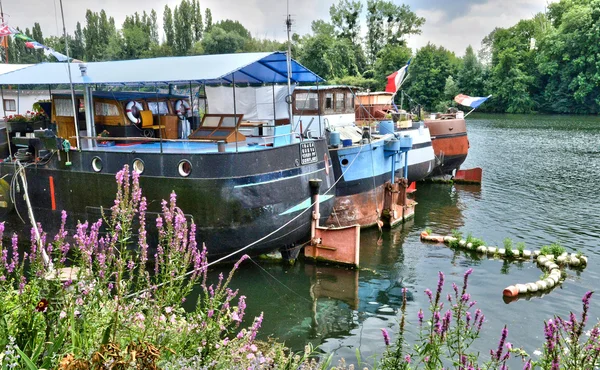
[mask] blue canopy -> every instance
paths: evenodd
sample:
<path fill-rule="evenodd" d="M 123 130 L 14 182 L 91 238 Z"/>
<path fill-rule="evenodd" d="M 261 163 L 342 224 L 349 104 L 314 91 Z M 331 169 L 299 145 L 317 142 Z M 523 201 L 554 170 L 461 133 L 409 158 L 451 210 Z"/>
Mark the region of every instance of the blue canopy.
<path fill-rule="evenodd" d="M 70 63 L 73 84 L 142 85 L 160 83 L 187 83 L 192 82 L 210 84 L 249 83 L 253 84 L 276 83 L 287 83 L 287 71 L 286 54 L 282 52 L 269 52 L 265 53 L 246 53 L 173 57 L 102 62 Z M 67 63 L 42 63 L 0 75 L 0 85 L 11 85 L 24 84 L 29 85 L 44 84 L 69 84 Z M 308 83 L 323 82 L 322 78 L 292 59 L 291 68 L 291 83 Z M 80 69 L 82 65 L 88 67 L 84 76 Z"/>

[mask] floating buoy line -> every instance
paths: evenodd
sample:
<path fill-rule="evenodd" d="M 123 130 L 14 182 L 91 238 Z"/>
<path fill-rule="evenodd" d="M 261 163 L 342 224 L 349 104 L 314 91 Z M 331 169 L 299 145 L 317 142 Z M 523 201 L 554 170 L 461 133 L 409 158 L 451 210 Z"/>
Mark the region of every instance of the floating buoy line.
<path fill-rule="evenodd" d="M 538 266 L 544 274 L 544 277 L 534 282 L 522 283 L 511 285 L 507 287 L 503 290 L 503 296 L 510 298 L 515 298 L 521 295 L 530 294 L 548 291 L 562 283 L 566 276 L 565 267 L 583 269 L 587 266 L 589 258 L 580 253 L 568 253 L 564 251 L 557 255 L 551 254 L 543 248 L 540 250 L 529 250 L 522 248 L 517 249 L 509 248 L 501 248 L 482 245 L 482 241 L 478 239 L 473 239 L 477 242 L 470 242 L 467 240 L 453 236 L 432 235 L 429 231 L 423 231 L 420 237 L 423 242 L 443 243 L 451 247 L 468 250 L 474 252 L 507 260 L 513 259 L 528 260 L 532 258 L 536 261 Z"/>

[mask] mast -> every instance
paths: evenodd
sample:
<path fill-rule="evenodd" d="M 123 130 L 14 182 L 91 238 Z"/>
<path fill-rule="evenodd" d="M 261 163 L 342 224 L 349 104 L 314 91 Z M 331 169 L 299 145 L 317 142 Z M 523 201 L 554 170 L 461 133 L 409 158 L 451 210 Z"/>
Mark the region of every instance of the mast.
<path fill-rule="evenodd" d="M 293 130 L 293 126 L 292 105 L 293 99 L 292 101 L 291 80 L 291 75 L 292 71 L 291 64 L 291 31 L 292 23 L 291 16 L 289 12 L 289 0 L 287 0 L 287 15 L 286 19 L 287 37 L 288 46 L 287 55 L 287 81 L 288 95 L 287 99 L 288 107 L 288 113 L 290 125 L 290 130 Z"/>
<path fill-rule="evenodd" d="M 8 64 L 8 36 L 4 36 L 5 40 L 6 40 L 5 55 L 5 64 Z M 2 4 L 1 0 L 0 1 L 0 17 L 2 21 L 3 24 L 4 22 L 4 17 Z"/>
<path fill-rule="evenodd" d="M 80 140 L 78 120 L 78 112 L 76 108 L 75 97 L 74 89 L 72 79 L 70 65 L 69 49 L 64 16 L 62 0 L 60 0 L 60 4 L 61 14 L 63 26 L 63 34 L 65 39 L 65 43 L 67 60 L 67 67 L 69 79 L 69 83 L 71 92 L 73 113 L 75 127 L 77 148 L 80 150 L 81 148 L 80 144 Z"/>

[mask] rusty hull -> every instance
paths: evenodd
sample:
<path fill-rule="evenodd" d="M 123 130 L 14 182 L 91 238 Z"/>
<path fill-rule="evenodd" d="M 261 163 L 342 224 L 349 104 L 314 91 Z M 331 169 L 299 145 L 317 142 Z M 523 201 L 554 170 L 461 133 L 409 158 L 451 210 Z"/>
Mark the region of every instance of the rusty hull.
<path fill-rule="evenodd" d="M 344 226 L 349 226 L 359 224 L 363 228 L 371 227 L 377 225 L 383 204 L 385 186 L 383 184 L 373 189 L 361 193 L 344 196 L 337 196 L 334 205 L 334 209 L 326 223 L 327 225 Z"/>

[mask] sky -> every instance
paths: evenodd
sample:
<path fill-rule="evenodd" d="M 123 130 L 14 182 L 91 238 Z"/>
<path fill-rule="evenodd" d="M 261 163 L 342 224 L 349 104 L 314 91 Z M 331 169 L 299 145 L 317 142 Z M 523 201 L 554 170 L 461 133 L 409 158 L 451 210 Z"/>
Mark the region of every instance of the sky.
<path fill-rule="evenodd" d="M 408 40 L 408 45 L 414 49 L 422 47 L 429 42 L 443 46 L 459 55 L 463 55 L 467 46 L 472 45 L 476 51 L 480 48 L 481 40 L 496 27 L 510 27 L 522 19 L 530 18 L 539 12 L 543 12 L 548 3 L 555 0 L 404 0 L 418 15 L 427 19 L 420 35 L 411 36 Z M 286 36 L 284 21 L 287 13 L 285 0 L 201 0 L 201 8 L 210 7 L 213 17 L 213 22 L 227 18 L 239 21 L 256 37 L 284 40 Z M 72 34 L 78 20 L 85 26 L 85 13 L 87 8 L 97 12 L 104 8 L 109 16 L 113 16 L 118 26 L 124 21 L 126 15 L 153 9 L 157 11 L 160 25 L 162 25 L 162 12 L 166 3 L 173 9 L 181 0 L 63 0 L 63 6 L 67 31 Z M 59 0 L 1 0 L 6 22 L 13 27 L 31 28 L 34 22 L 40 22 L 44 36 L 63 34 Z M 317 19 L 329 20 L 329 7 L 338 0 L 289 0 L 290 12 L 294 21 L 293 31 L 301 35 L 310 32 L 311 21 Z M 363 20 L 362 33 L 367 31 Z M 402 4 L 401 0 L 392 0 L 397 4 Z M 367 12 L 363 7 L 363 16 Z"/>

